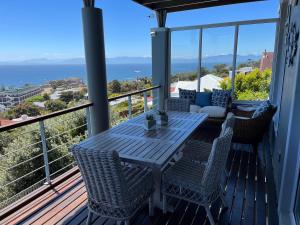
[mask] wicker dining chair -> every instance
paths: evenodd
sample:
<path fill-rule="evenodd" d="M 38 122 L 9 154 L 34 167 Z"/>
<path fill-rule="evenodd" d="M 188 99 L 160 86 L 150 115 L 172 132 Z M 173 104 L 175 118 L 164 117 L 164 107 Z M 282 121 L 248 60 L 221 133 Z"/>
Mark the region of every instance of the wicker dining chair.
<path fill-rule="evenodd" d="M 78 165 L 87 190 L 89 211 L 87 224 L 91 223 L 93 214 L 99 215 L 99 216 L 113 219 L 119 222 L 124 221 L 126 225 L 128 225 L 130 220 L 137 211 L 149 198 L 149 213 L 152 214 L 152 206 L 153 180 L 152 172 L 148 169 L 135 166 L 126 165 L 122 165 L 118 153 L 115 151 L 102 151 L 98 149 L 86 148 L 76 145 L 72 148 L 72 152 Z"/>
<path fill-rule="evenodd" d="M 183 157 L 185 157 L 198 162 L 205 162 L 208 160 L 210 153 L 212 149 L 212 143 L 208 143 L 208 142 L 196 140 L 192 140 L 188 142 L 183 150 Z M 228 113 L 225 121 L 223 122 L 221 131 L 220 136 L 222 136 L 227 128 L 229 128 L 233 129 L 235 121 L 235 117 L 233 113 Z"/>
<path fill-rule="evenodd" d="M 197 163 L 183 158 L 166 170 L 162 178 L 163 209 L 164 213 L 166 213 L 166 197 L 169 196 L 185 200 L 203 206 L 205 209 L 211 225 L 215 225 L 214 220 L 209 208 L 212 203 L 219 198 L 221 199 L 224 207 L 228 207 L 227 206 L 223 193 L 221 185 L 221 175 L 220 171 L 224 170 L 228 156 L 233 132 L 231 128 L 227 128 L 223 135 L 215 139 L 213 143 L 213 148 L 206 164 Z"/>
<path fill-rule="evenodd" d="M 166 100 L 166 110 L 169 111 L 173 111 L 186 112 L 190 112 L 190 100 L 181 98 L 169 98 L 167 99 Z"/>

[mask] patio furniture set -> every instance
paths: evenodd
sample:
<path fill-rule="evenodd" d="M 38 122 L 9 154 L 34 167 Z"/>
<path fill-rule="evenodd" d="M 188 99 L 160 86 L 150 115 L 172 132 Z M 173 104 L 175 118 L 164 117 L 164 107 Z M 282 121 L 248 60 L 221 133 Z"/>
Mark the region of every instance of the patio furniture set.
<path fill-rule="evenodd" d="M 166 107 L 168 115 L 168 123 L 163 125 L 157 125 L 156 129 L 145 130 L 144 126 L 145 114 L 138 116 L 90 138 L 72 147 L 72 151 L 82 175 L 87 190 L 89 214 L 87 224 L 91 223 L 94 214 L 113 219 L 119 222 L 123 222 L 128 225 L 130 220 L 147 201 L 149 205 L 149 214 L 153 215 L 153 207 L 159 208 L 165 213 L 173 208 L 167 202 L 167 196 L 173 197 L 197 204 L 205 208 L 210 224 L 215 224 L 210 208 L 211 204 L 218 199 L 222 199 L 223 207 L 227 207 L 223 194 L 224 190 L 221 183 L 222 175 L 221 171 L 225 171 L 226 164 L 232 140 L 243 137 L 239 134 L 234 133 L 242 129 L 245 123 L 239 122 L 247 119 L 236 118 L 233 113 L 228 113 L 222 125 L 222 130 L 219 136 L 211 143 L 202 142 L 197 140 L 191 140 L 192 135 L 207 119 L 209 115 L 205 113 L 190 113 L 190 99 L 184 98 L 172 98 L 166 100 Z M 268 110 L 261 110 L 265 115 Z"/>

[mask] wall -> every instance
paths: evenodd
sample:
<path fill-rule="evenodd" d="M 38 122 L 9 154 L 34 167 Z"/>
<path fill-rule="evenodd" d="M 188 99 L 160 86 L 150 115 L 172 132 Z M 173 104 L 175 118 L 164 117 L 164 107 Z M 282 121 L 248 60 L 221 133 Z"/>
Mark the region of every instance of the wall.
<path fill-rule="evenodd" d="M 287 7 L 287 1 L 281 1 L 281 12 L 280 31 L 277 41 L 277 48 L 276 69 L 272 97 L 272 101 L 280 108 L 275 118 L 275 128 L 278 127 L 278 130 L 274 128 L 274 138 L 271 143 L 273 147 L 273 157 L 274 175 L 276 182 L 276 187 L 278 198 L 278 208 L 280 224 L 294 224 L 293 212 L 297 183 L 299 172 L 299 161 L 300 119 L 300 58 L 300 38 L 297 39 L 297 34 L 299 37 L 300 23 L 300 3 L 292 0 L 293 4 L 291 7 Z"/>

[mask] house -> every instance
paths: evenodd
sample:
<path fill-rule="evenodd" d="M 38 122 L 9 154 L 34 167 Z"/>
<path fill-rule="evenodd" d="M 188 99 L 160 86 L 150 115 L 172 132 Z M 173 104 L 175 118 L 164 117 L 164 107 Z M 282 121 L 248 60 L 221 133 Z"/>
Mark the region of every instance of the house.
<path fill-rule="evenodd" d="M 178 12 L 245 2 L 238 0 L 180 0 L 133 0 L 140 5 L 154 11 L 157 18 L 157 27 L 151 29 L 152 57 L 152 87 L 117 97 L 112 99 L 127 98 L 128 113 L 118 126 L 111 128 L 112 115 L 109 110 L 105 66 L 104 35 L 102 10 L 96 8 L 94 0 L 85 0 L 82 12 L 89 96 L 90 103 L 0 128 L 1 134 L 12 135 L 17 128 L 28 129 L 26 135 L 32 131 L 38 139 L 38 143 L 16 143 L 17 138 L 13 140 L 20 149 L 11 149 L 12 152 L 22 149 L 18 153 L 34 149 L 36 154 L 13 165 L 9 162 L 3 170 L 21 173 L 9 173 L 8 180 L 0 186 L 7 191 L 17 190 L 7 197 L 1 202 L 0 219 L 1 224 L 83 224 L 115 224 L 121 222 L 114 219 L 125 220 L 125 225 L 129 224 L 129 216 L 122 216 L 129 209 L 136 213 L 130 222 L 137 225 L 152 224 L 210 224 L 238 224 L 300 225 L 300 219 L 300 97 L 300 21 L 300 1 L 289 1 L 281 0 L 278 18 L 273 18 L 166 28 L 167 14 Z M 171 47 L 170 36 L 174 32 L 180 32 L 184 30 L 195 30 L 200 37 L 205 29 L 230 27 L 234 29 L 233 70 L 236 71 L 236 60 L 240 27 L 271 23 L 276 28 L 274 53 L 265 52 L 262 61 L 261 70 L 271 67 L 273 61 L 269 98 L 277 113 L 270 120 L 271 124 L 266 124 L 264 119 L 245 118 L 245 134 L 256 133 L 246 121 L 254 121 L 267 127 L 256 153 L 252 146 L 242 143 L 232 143 L 223 137 L 216 139 L 219 135 L 221 127 L 215 130 L 203 128 L 201 123 L 205 120 L 207 115 L 187 112 L 168 112 L 171 117 L 168 126 L 161 125 L 155 126 L 155 130 L 145 130 L 144 123 L 154 123 L 154 117 L 142 115 L 133 119 L 131 95 L 144 95 L 147 105 L 147 95 L 152 94 L 154 109 L 165 110 L 165 102 L 170 96 L 170 90 L 176 92 L 177 85 L 184 87 L 200 84 L 202 80 L 186 83 L 170 84 Z M 201 163 L 193 158 L 181 161 L 182 151 L 190 142 L 190 137 L 195 141 L 201 141 L 202 146 L 193 150 L 205 149 L 210 151 L 201 152 L 200 156 L 209 155 Z M 248 101 L 239 101 L 235 99 L 232 107 L 256 107 L 258 114 L 266 102 Z M 225 162 L 218 153 L 227 156 L 227 151 L 215 151 L 219 143 L 224 144 L 218 150 L 231 149 Z M 73 162 L 69 148 L 82 153 Z M 74 136 L 77 129 L 81 133 L 74 138 L 75 147 L 70 147 L 70 137 Z M 212 76 L 207 76 L 208 87 L 212 82 L 215 86 L 218 80 Z M 47 126 L 58 124 L 58 131 L 48 132 Z M 57 148 L 64 148 L 63 155 L 53 156 Z M 223 167 L 209 170 L 215 160 Z M 203 44 L 200 40 L 197 51 L 200 59 Z M 67 139 L 65 143 L 50 145 L 57 139 L 62 140 Z M 145 192 L 144 196 L 136 195 L 135 188 Z M 155 181 L 153 196 L 148 197 L 152 192 L 152 177 Z M 146 196 L 150 207 L 142 207 Z M 147 182 L 137 178 L 140 174 L 147 178 Z M 210 177 L 223 177 L 217 183 Z M 25 165 L 23 172 L 16 169 L 21 165 Z M 190 189 L 201 190 L 191 195 Z M 34 174 L 38 172 L 38 180 L 33 180 Z M 173 195 L 166 196 L 166 191 L 172 191 Z M 166 176 L 170 185 L 165 187 Z M 111 149 L 116 151 L 111 159 Z M 138 162 L 143 162 L 138 166 L 131 165 Z M 206 203 L 208 199 L 213 200 L 211 204 Z M 65 165 L 60 161 L 67 158 Z M 180 201 L 178 195 L 185 196 Z M 226 135 L 230 137 L 231 128 Z M 157 210 L 152 210 L 154 204 Z M 132 206 L 138 206 L 139 210 Z"/>
<path fill-rule="evenodd" d="M 25 87 L 23 88 L 7 90 L 0 92 L 0 104 L 5 106 L 6 107 L 14 106 L 23 102 L 28 98 L 41 94 L 42 90 L 40 87 Z"/>
<path fill-rule="evenodd" d="M 200 90 L 201 92 L 206 91 L 211 91 L 214 89 L 220 89 L 220 81 L 222 81 L 222 78 L 219 77 L 212 74 L 207 74 L 200 78 Z M 198 81 L 196 80 L 192 81 L 179 81 L 171 84 L 171 86 L 170 93 L 171 97 L 179 97 L 179 89 L 197 90 L 198 85 Z"/>
<path fill-rule="evenodd" d="M 272 69 L 273 59 L 274 54 L 273 52 L 269 52 L 265 51 L 262 55 L 260 62 L 260 71 L 264 71 L 266 69 Z"/>
<path fill-rule="evenodd" d="M 6 119 L 0 118 L 0 127 L 3 126 L 11 125 L 15 123 L 14 121 Z"/>
<path fill-rule="evenodd" d="M 236 69 L 236 74 L 242 73 L 243 74 L 247 74 L 253 71 L 253 67 L 243 67 L 241 68 L 237 70 Z M 232 78 L 232 71 L 229 71 L 229 77 Z"/>

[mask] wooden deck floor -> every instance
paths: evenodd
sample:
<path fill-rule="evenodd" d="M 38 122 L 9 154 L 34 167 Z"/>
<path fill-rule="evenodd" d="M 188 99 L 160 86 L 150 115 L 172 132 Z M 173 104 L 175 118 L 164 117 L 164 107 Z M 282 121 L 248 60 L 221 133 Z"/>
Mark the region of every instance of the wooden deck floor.
<path fill-rule="evenodd" d="M 227 165 L 229 176 L 227 179 L 224 175 L 224 183 L 226 186 L 226 198 L 230 206 L 228 210 L 221 210 L 221 204 L 219 200 L 212 205 L 213 216 L 218 225 L 230 224 L 257 225 L 277 225 L 278 221 L 276 211 L 276 205 L 274 189 L 274 185 L 268 151 L 266 145 L 261 145 L 259 153 L 256 157 L 249 146 L 236 146 L 231 150 Z M 47 192 L 24 207 L 16 211 L 9 216 L 0 221 L 1 224 L 85 224 L 88 210 L 86 202 L 87 196 L 82 178 L 79 173 L 66 180 L 55 188 Z M 209 224 L 204 209 L 188 202 L 171 199 L 172 204 L 176 207 L 174 213 L 164 214 L 160 211 L 156 209 L 153 217 L 148 217 L 146 205 L 130 223 L 137 225 L 148 225 L 152 224 L 159 225 L 196 225 Z M 112 225 L 116 222 L 114 221 L 95 216 L 93 224 L 99 224 Z M 204 138 L 207 133 L 195 135 Z M 211 134 L 204 139 L 212 139 Z"/>

